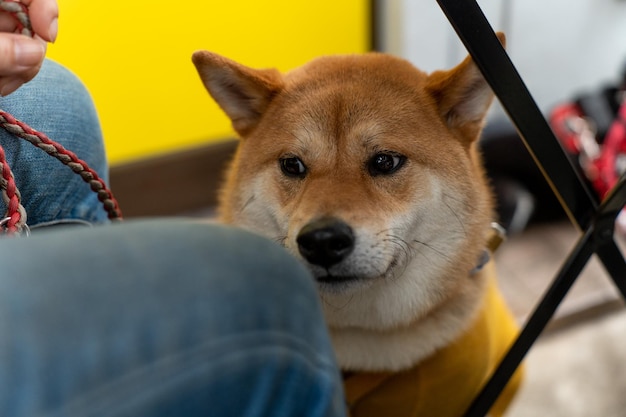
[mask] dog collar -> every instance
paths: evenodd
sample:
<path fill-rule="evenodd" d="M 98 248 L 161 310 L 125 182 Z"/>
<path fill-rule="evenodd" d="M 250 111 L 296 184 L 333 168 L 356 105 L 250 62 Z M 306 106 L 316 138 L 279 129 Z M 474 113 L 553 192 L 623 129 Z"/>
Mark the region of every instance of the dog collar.
<path fill-rule="evenodd" d="M 490 260 L 493 253 L 497 250 L 501 243 L 505 240 L 506 232 L 504 228 L 498 223 L 492 222 L 490 226 L 490 232 L 489 237 L 487 243 L 487 247 L 481 254 L 478 261 L 476 266 L 470 271 L 470 275 L 474 275 L 480 271 Z"/>

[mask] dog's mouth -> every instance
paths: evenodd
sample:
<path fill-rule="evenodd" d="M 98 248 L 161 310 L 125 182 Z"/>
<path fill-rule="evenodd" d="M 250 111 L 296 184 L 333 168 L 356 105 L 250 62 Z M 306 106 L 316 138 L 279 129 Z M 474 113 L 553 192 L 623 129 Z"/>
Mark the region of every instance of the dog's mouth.
<path fill-rule="evenodd" d="M 344 284 L 352 282 L 355 282 L 363 280 L 363 278 L 351 275 L 337 275 L 328 274 L 316 277 L 316 279 L 319 283 L 326 284 Z"/>
<path fill-rule="evenodd" d="M 358 289 L 362 289 L 374 280 L 372 278 L 353 275 L 339 275 L 325 274 L 320 276 L 315 277 L 318 286 L 318 290 L 323 294 L 325 293 L 332 294 L 350 293 Z"/>
<path fill-rule="evenodd" d="M 385 280 L 395 276 L 399 262 L 398 256 L 393 258 L 384 271 L 371 271 L 365 274 L 351 273 L 350 268 L 341 268 L 337 271 L 332 268 L 322 268 L 313 266 L 311 270 L 317 283 L 324 289 L 332 291 L 341 291 L 350 288 L 366 286 L 380 280 Z"/>
<path fill-rule="evenodd" d="M 394 272 L 397 265 L 397 261 L 395 258 L 383 273 L 368 275 L 338 274 L 334 274 L 327 270 L 326 270 L 319 274 L 315 274 L 315 279 L 320 286 L 320 289 L 332 292 L 341 292 L 357 288 L 361 288 L 361 289 L 381 280 L 386 280 L 394 276 Z"/>

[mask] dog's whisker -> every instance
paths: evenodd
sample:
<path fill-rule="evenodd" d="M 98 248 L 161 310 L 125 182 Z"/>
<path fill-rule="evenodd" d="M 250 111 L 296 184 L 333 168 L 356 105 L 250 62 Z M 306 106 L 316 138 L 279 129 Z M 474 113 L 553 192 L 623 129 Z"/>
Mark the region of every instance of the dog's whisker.
<path fill-rule="evenodd" d="M 287 235 L 283 235 L 285 236 L 280 236 L 274 237 L 273 241 L 282 246 L 285 247 L 286 244 L 285 243 L 287 239 Z"/>
<path fill-rule="evenodd" d="M 467 234 L 465 226 L 465 224 L 461 219 L 459 215 L 444 199 L 442 201 L 444 205 L 450 212 L 456 220 L 458 223 L 464 235 L 466 235 Z"/>
<path fill-rule="evenodd" d="M 381 241 L 390 243 L 398 247 L 402 251 L 404 255 L 407 260 L 411 258 L 412 246 L 406 241 L 402 238 L 396 235 L 389 233 L 387 233 L 385 237 L 381 238 Z"/>
<path fill-rule="evenodd" d="M 252 194 L 243 204 L 239 209 L 238 208 L 239 213 L 244 213 L 248 206 L 256 199 L 256 195 L 254 194 Z"/>
<path fill-rule="evenodd" d="M 413 240 L 413 242 L 418 244 L 422 247 L 424 247 L 428 249 L 439 256 L 443 259 L 449 261 L 451 260 L 449 256 L 445 253 L 438 249 L 433 245 L 423 241 L 417 240 Z M 423 256 L 427 257 L 422 253 Z"/>
<path fill-rule="evenodd" d="M 336 305 L 332 303 L 326 298 L 322 292 L 320 296 L 322 302 L 327 306 L 335 310 L 336 311 L 340 311 L 344 309 L 349 305 L 350 305 L 354 298 L 355 294 L 355 293 L 351 294 L 349 298 L 341 305 Z"/>

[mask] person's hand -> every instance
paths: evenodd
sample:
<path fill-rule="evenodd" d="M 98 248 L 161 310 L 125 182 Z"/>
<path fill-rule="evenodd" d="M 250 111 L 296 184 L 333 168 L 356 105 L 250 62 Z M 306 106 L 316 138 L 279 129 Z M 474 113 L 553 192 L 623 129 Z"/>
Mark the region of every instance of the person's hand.
<path fill-rule="evenodd" d="M 38 72 L 45 56 L 47 42 L 55 42 L 57 31 L 58 7 L 56 0 L 21 0 L 29 9 L 29 15 L 35 36 L 32 38 L 16 33 L 16 23 L 14 18 L 0 9 L 0 95 L 5 96 L 16 90 L 24 83 L 31 80 Z"/>

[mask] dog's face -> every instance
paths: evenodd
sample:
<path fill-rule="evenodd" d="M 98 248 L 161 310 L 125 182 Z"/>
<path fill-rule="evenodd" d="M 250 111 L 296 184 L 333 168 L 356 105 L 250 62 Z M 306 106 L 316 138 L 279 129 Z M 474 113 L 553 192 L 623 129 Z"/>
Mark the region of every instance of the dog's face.
<path fill-rule="evenodd" d="M 329 324 L 334 328 L 353 327 L 382 330 L 405 325 L 431 313 L 454 294 L 471 291 L 474 285 L 469 275 L 484 247 L 492 212 L 490 198 L 474 145 L 493 95 L 470 58 L 452 70 L 426 75 L 404 60 L 381 54 L 321 58 L 283 75 L 274 70 L 253 70 L 209 52 L 198 52 L 193 57 L 204 85 L 229 117 L 242 139 L 221 196 L 220 214 L 223 221 L 244 226 L 279 242 L 308 265 L 317 280 Z"/>

